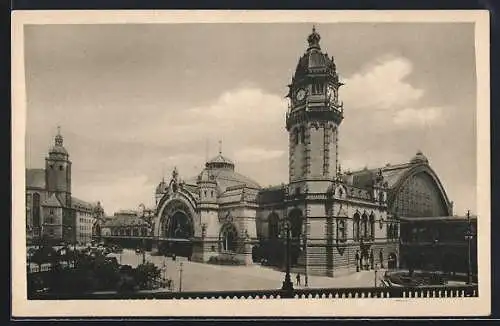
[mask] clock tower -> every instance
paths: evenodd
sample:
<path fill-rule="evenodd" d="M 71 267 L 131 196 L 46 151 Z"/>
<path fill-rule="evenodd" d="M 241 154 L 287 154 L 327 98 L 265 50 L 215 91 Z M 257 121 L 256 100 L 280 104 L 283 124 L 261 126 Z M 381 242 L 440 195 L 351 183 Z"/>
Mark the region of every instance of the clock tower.
<path fill-rule="evenodd" d="M 343 117 L 343 104 L 339 102 L 338 91 L 343 84 L 339 81 L 333 57 L 329 58 L 327 53 L 323 53 L 319 43 L 321 38 L 314 27 L 307 39 L 309 47 L 299 60 L 295 73 L 292 78 L 287 96 L 289 100 L 289 109 L 286 116 L 286 128 L 289 134 L 289 181 L 291 185 L 309 184 L 313 181 L 324 181 L 325 185 L 335 177 L 338 171 L 338 129 Z"/>

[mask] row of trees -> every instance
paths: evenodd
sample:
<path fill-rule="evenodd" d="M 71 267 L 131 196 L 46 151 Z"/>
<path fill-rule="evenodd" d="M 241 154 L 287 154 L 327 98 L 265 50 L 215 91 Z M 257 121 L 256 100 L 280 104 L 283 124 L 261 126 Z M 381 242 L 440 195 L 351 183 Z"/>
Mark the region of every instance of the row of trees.
<path fill-rule="evenodd" d="M 74 252 L 69 252 L 69 258 L 75 258 L 76 263 L 72 269 L 60 263 L 65 259 L 64 255 L 60 255 L 52 248 L 42 248 L 31 257 L 38 262 L 51 262 L 51 267 L 49 271 L 37 273 L 28 273 L 28 294 L 36 292 L 42 289 L 55 293 L 85 293 L 99 291 L 134 291 L 144 289 L 152 289 L 159 285 L 161 270 L 152 263 L 146 263 L 134 268 L 128 265 L 119 265 L 115 258 L 109 258 L 98 252 L 86 253 L 78 251 Z"/>

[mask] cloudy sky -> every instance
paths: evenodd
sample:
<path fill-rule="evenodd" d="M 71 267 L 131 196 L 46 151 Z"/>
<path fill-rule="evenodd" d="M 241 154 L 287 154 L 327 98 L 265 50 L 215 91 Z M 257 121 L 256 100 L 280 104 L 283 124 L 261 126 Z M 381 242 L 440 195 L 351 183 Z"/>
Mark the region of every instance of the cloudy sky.
<path fill-rule="evenodd" d="M 60 124 L 73 166 L 73 195 L 88 201 L 102 201 L 108 215 L 119 209 L 135 209 L 141 203 L 152 205 L 155 188 L 164 173 L 168 178 L 175 165 L 183 178 L 192 177 L 200 171 L 207 157 L 215 156 L 221 139 L 223 154 L 234 160 L 238 171 L 253 178 L 263 186 L 286 182 L 288 177 L 287 139 L 284 118 L 287 107 L 284 96 L 298 59 L 304 53 L 311 24 L 153 24 L 147 25 L 45 25 L 25 27 L 25 60 L 27 91 L 27 117 L 26 162 L 28 168 L 43 167 L 46 154 Z M 340 153 L 343 168 L 353 169 L 406 162 L 420 149 L 429 159 L 455 205 L 455 214 L 476 209 L 476 139 L 475 135 L 476 85 L 474 46 L 474 25 L 465 23 L 412 23 L 398 24 L 339 23 L 318 25 L 323 50 L 334 56 L 340 76 L 345 84 L 339 93 L 345 108 L 345 118 L 341 126 Z"/>

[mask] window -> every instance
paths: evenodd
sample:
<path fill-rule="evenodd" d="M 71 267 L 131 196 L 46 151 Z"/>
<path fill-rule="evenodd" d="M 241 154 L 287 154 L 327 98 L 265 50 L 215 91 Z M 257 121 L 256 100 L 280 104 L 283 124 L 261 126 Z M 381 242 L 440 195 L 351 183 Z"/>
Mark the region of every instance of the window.
<path fill-rule="evenodd" d="M 364 239 L 368 238 L 368 219 L 366 215 L 367 214 L 363 214 L 362 219 L 362 234 Z"/>
<path fill-rule="evenodd" d="M 354 241 L 359 241 L 360 231 L 360 218 L 358 213 L 356 213 L 353 218 L 353 237 Z"/>
<path fill-rule="evenodd" d="M 315 95 L 322 94 L 324 91 L 324 84 L 322 83 L 316 83 L 312 84 L 312 94 Z"/>
<path fill-rule="evenodd" d="M 211 197 L 215 196 L 214 195 L 213 189 L 211 192 Z"/>
<path fill-rule="evenodd" d="M 296 127 L 293 131 L 293 140 L 295 145 L 299 144 L 299 129 L 297 128 Z"/>
<path fill-rule="evenodd" d="M 369 219 L 370 221 L 370 237 L 373 241 L 375 238 L 375 216 L 372 214 L 371 214 Z"/>
<path fill-rule="evenodd" d="M 204 194 L 204 196 L 207 197 L 207 191 L 205 189 Z"/>
<path fill-rule="evenodd" d="M 63 166 L 61 164 L 59 167 L 60 172 L 61 171 L 63 170 Z"/>

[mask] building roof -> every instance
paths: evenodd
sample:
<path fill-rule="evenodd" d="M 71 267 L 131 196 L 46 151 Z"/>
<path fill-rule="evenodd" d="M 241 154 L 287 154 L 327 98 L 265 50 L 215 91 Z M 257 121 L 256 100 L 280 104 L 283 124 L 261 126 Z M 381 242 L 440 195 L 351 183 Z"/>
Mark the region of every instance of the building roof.
<path fill-rule="evenodd" d="M 398 184 L 398 183 L 404 175 L 418 164 L 428 164 L 429 162 L 427 158 L 423 155 L 421 151 L 418 151 L 416 155 L 407 163 L 392 165 L 388 164 L 383 167 L 369 169 L 365 168 L 357 171 L 346 173 L 343 177 L 345 182 L 354 186 L 362 188 L 368 188 L 372 186 L 377 175 L 381 173 L 384 181 L 389 189 L 391 189 Z"/>
<path fill-rule="evenodd" d="M 115 215 L 111 218 L 106 220 L 104 223 L 103 227 L 114 227 L 135 226 L 148 226 L 149 224 L 143 219 L 136 215 L 119 213 L 115 213 Z"/>
<path fill-rule="evenodd" d="M 63 207 L 62 203 L 59 200 L 55 194 L 52 194 L 51 196 L 44 201 L 43 200 L 42 206 L 51 207 Z"/>
<path fill-rule="evenodd" d="M 45 177 L 45 170 L 43 169 L 26 169 L 26 188 L 30 189 L 31 188 L 44 189 L 46 188 Z"/>
<path fill-rule="evenodd" d="M 400 221 L 401 220 L 405 222 L 424 222 L 433 221 L 454 222 L 467 222 L 467 217 L 465 216 L 458 216 L 454 215 L 453 216 L 449 216 L 427 217 L 400 217 Z M 477 216 L 475 215 L 471 215 L 470 217 L 471 221 L 473 221 L 477 220 Z"/>
<path fill-rule="evenodd" d="M 206 167 L 209 168 L 216 168 L 224 166 L 224 165 L 228 167 L 229 168 L 233 168 L 234 170 L 234 162 L 233 162 L 228 158 L 222 155 L 222 153 L 218 153 L 220 154 L 218 155 L 207 162 L 206 163 Z"/>
<path fill-rule="evenodd" d="M 75 208 L 80 208 L 85 209 L 92 210 L 94 209 L 94 205 L 93 204 L 82 200 L 75 197 L 71 197 L 72 202 L 72 207 Z"/>

